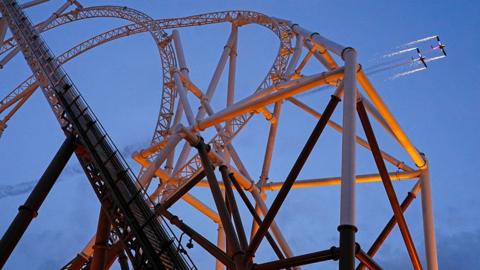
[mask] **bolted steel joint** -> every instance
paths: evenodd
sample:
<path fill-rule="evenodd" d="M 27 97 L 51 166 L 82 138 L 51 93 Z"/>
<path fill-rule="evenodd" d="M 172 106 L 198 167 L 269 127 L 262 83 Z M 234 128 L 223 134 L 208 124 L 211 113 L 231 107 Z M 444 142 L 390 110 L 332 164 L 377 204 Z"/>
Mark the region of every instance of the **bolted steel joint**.
<path fill-rule="evenodd" d="M 353 47 L 347 47 L 342 50 L 341 55 L 342 60 L 344 60 L 344 62 L 346 58 L 346 54 L 352 54 L 356 57 L 357 52 L 356 51 Z"/>

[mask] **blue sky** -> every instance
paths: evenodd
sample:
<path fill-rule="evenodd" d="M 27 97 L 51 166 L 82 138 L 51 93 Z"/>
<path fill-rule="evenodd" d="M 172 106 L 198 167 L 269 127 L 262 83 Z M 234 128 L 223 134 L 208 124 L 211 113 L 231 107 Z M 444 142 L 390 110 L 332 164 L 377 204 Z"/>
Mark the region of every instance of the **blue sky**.
<path fill-rule="evenodd" d="M 179 17 L 208 12 L 237 9 L 258 11 L 268 15 L 292 20 L 337 42 L 357 48 L 360 62 L 367 66 L 384 53 L 394 50 L 396 46 L 430 35 L 438 34 L 447 45 L 448 57 L 430 65 L 428 70 L 395 80 L 385 80 L 386 75 L 379 75 L 372 78 L 379 92 L 413 142 L 430 160 L 439 260 L 441 269 L 471 269 L 480 262 L 476 252 L 480 247 L 478 182 L 479 150 L 478 136 L 480 69 L 478 50 L 480 39 L 478 32 L 480 5 L 477 1 L 203 1 L 143 1 L 84 1 L 84 6 L 103 5 L 126 5 L 140 10 L 155 18 Z M 120 149 L 127 154 L 148 144 L 158 114 L 161 86 L 161 74 L 159 56 L 151 39 L 146 33 L 112 42 L 89 52 L 67 64 L 65 68 L 96 113 Z M 95 230 L 99 204 L 76 160 L 72 159 L 4 269 L 47 269 L 58 268 L 79 252 Z M 0 139 L 0 187 L 5 191 L 9 185 L 18 189 L 15 195 L 0 194 L 0 232 L 4 232 L 27 196 L 24 192 L 41 174 L 63 140 L 63 136 L 43 96 L 38 91 L 14 117 L 5 133 Z M 320 250 L 337 244 L 339 187 L 292 191 L 276 219 L 296 253 Z M 268 70 L 278 47 L 276 36 L 257 26 L 247 26 L 239 29 L 238 98 L 251 94 Z M 192 80 L 203 89 L 207 86 L 228 35 L 228 24 L 180 30 Z M 270 178 L 275 181 L 285 176 L 315 123 L 313 118 L 300 112 L 291 105 L 285 105 L 282 111 L 278 141 Z M 358 185 L 358 242 L 367 248 L 392 214 L 382 187 L 376 184 Z M 89 37 L 125 23 L 119 20 L 96 19 L 73 24 L 45 33 L 44 38 L 57 55 Z M 321 138 L 299 179 L 339 175 L 340 154 L 340 136 L 328 129 Z M 268 124 L 257 116 L 234 142 L 254 179 L 259 178 Z M 378 255 L 383 269 L 408 269 L 409 261 L 397 228 Z M 18 55 L 0 74 L 0 96 L 4 95 L 30 74 L 23 58 Z M 215 230 L 213 223 L 183 204 L 173 209 L 185 220 L 215 240 Z M 405 215 L 418 247 L 423 243 L 420 200 L 416 200 Z M 407 155 L 375 125 L 381 147 L 411 164 Z M 29 13 L 35 22 L 44 18 L 64 1 L 52 1 L 41 7 L 32 8 Z M 360 173 L 374 172 L 373 159 L 359 148 L 358 168 Z M 322 112 L 329 94 L 322 92 L 301 98 Z M 200 269 L 210 269 L 211 262 L 197 245 L 190 252 Z M 403 199 L 413 182 L 395 183 L 398 197 Z M 218 100 L 224 100 L 226 81 L 224 76 L 218 88 Z M 209 194 L 204 190 L 195 190 L 194 194 L 209 201 Z M 272 258 L 272 254 L 262 247 L 261 254 L 266 258 Z M 334 115 L 336 121 L 341 120 L 341 110 Z M 325 269 L 335 269 L 336 265 L 327 263 Z M 313 64 L 307 71 L 319 72 Z M 221 109 L 220 102 L 215 102 L 215 109 Z M 418 248 L 422 258 L 424 249 Z M 306 269 L 317 269 L 317 265 Z"/>

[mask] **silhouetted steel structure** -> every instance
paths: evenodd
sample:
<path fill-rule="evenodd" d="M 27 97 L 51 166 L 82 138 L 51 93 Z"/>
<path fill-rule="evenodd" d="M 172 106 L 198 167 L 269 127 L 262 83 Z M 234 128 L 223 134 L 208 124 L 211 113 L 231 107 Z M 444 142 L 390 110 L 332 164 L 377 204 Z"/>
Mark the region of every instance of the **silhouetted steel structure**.
<path fill-rule="evenodd" d="M 128 269 L 130 264 L 136 269 L 196 269 L 183 248 L 164 221 L 166 219 L 217 259 L 215 269 L 298 269 L 303 265 L 329 260 L 339 260 L 339 269 L 382 269 L 374 260 L 374 255 L 397 223 L 414 269 L 423 269 L 403 214 L 421 189 L 427 270 L 438 270 L 434 228 L 428 162 L 407 137 L 357 62 L 357 52 L 351 47 L 345 47 L 289 21 L 249 11 L 225 11 L 180 18 L 155 20 L 142 12 L 126 7 L 106 6 L 83 7 L 78 1 L 68 0 L 48 19 L 34 26 L 22 10 L 46 1 L 38 0 L 19 5 L 13 0 L 0 0 L 1 67 L 5 66 L 18 52 L 22 52 L 33 74 L 0 101 L 0 113 L 8 112 L 0 122 L 0 130 L 4 131 L 7 122 L 39 86 L 47 99 L 67 138 L 61 149 L 0 242 L 2 267 L 72 153 L 76 154 L 101 204 L 97 233 L 79 254 L 62 269 L 109 269 L 117 257 L 122 269 Z M 163 86 L 160 112 L 151 145 L 135 153 L 133 157 L 143 167 L 137 180 L 80 93 L 61 66 L 78 55 L 112 40 L 149 31 L 157 46 L 162 60 Z M 316 187 L 329 185 L 341 185 L 339 236 L 339 246 L 296 256 L 275 221 L 276 216 L 292 188 Z M 269 29 L 279 38 L 280 47 L 271 69 L 253 94 L 241 100 L 235 100 L 235 86 L 238 28 L 247 24 L 257 24 Z M 205 92 L 191 80 L 179 33 L 176 28 L 199 26 L 216 23 L 231 23 L 231 31 L 212 78 Z M 319 119 L 286 178 L 281 182 L 267 182 L 281 110 L 286 101 Z M 370 249 L 366 252 L 356 242 L 355 185 L 363 182 L 382 182 L 394 214 Z M 132 23 L 100 34 L 55 57 L 41 38 L 40 33 L 71 22 L 98 17 L 122 18 Z M 328 125 L 342 134 L 341 176 L 309 180 L 297 179 L 322 132 Z M 260 114 L 271 123 L 259 181 L 255 184 L 232 143 L 235 137 L 255 114 Z M 218 243 L 213 243 L 174 214 L 169 208 L 181 199 L 185 201 L 213 220 L 218 227 Z M 371 116 L 409 153 L 417 169 L 412 168 L 380 149 L 370 122 Z M 293 96 L 322 85 L 331 85 L 337 88 L 321 114 Z M 356 143 L 369 150 L 373 155 L 379 174 L 360 175 L 356 174 Z M 210 104 L 228 62 L 227 102 L 224 109 L 215 112 Z M 417 182 L 401 204 L 391 181 L 418 178 Z M 260 263 L 255 255 L 263 239 L 267 240 L 279 260 Z M 188 193 L 193 187 L 208 187 L 212 194 L 215 209 Z M 309 61 L 319 61 L 327 70 L 314 74 L 304 74 L 303 69 Z M 247 208 L 253 219 L 250 232 L 238 209 L 243 206 Z M 340 102 L 343 110 L 342 126 L 330 119 Z M 265 203 L 266 191 L 279 190 L 270 206 Z M 357 114 L 367 140 L 358 137 L 356 124 Z M 159 186 L 149 194 L 145 193 L 156 176 Z M 206 129 L 214 130 L 214 135 L 206 144 L 204 136 Z M 397 167 L 400 172 L 388 173 L 385 161 Z M 191 94 L 198 99 L 199 110 L 194 114 Z M 10 39 L 4 39 L 7 26 L 13 35 Z M 176 158 L 175 149 L 183 141 L 183 147 Z M 251 202 L 245 192 L 250 192 L 255 201 Z M 190 154 L 193 146 L 198 154 Z M 339 57 L 344 65 L 336 63 Z"/>

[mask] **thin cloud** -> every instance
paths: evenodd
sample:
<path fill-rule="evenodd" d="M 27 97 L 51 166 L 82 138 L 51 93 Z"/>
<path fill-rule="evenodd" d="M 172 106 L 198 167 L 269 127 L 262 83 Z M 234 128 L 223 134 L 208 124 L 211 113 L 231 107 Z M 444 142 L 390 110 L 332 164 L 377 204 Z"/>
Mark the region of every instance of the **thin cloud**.
<path fill-rule="evenodd" d="M 14 196 L 26 193 L 32 190 L 36 183 L 36 181 L 26 181 L 28 182 L 24 182 L 14 185 L 0 185 L 0 199 L 2 199 L 7 197 Z"/>
<path fill-rule="evenodd" d="M 0 185 L 0 200 L 7 197 L 15 196 L 24 194 L 29 192 L 33 189 L 37 182 L 37 180 L 33 181 L 27 181 L 12 185 Z M 84 173 L 82 169 L 76 163 L 75 165 L 67 166 L 62 173 L 62 177 L 59 177 L 58 181 L 62 181 L 65 179 L 69 179 L 73 177 Z M 140 148 L 140 147 L 146 145 L 143 143 L 135 143 L 126 146 L 121 149 L 120 153 L 128 160 L 132 153 Z"/>

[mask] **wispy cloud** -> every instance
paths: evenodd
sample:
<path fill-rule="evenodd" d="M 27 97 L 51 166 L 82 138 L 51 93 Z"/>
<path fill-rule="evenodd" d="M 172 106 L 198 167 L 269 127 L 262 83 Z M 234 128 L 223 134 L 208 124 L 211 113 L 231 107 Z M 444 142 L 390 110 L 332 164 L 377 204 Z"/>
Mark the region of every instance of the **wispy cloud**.
<path fill-rule="evenodd" d="M 33 181 L 27 181 L 12 185 L 0 185 L 0 200 L 7 197 L 19 195 L 24 194 L 29 192 L 33 189 L 37 182 L 37 180 Z M 83 173 L 82 169 L 77 166 L 68 166 L 62 173 L 62 177 L 59 177 L 58 181 L 62 181 L 65 179 L 69 179 L 73 176 L 79 175 L 79 174 Z"/>
<path fill-rule="evenodd" d="M 28 182 L 24 182 L 14 185 L 0 185 L 0 199 L 11 196 L 14 196 L 26 193 L 33 189 L 36 183 L 36 181 L 26 181 Z"/>
<path fill-rule="evenodd" d="M 37 182 L 37 180 L 32 181 L 27 181 L 12 185 L 0 185 L 0 200 L 7 197 L 15 196 L 27 193 L 33 189 Z M 66 179 L 70 179 L 76 176 L 83 174 L 82 168 L 76 164 L 74 165 L 70 165 L 66 167 L 62 173 L 62 177 L 59 178 L 58 181 L 62 181 Z M 132 154 L 132 153 L 141 148 L 145 146 L 145 143 L 137 143 L 131 144 L 124 147 L 119 151 L 127 161 Z"/>

